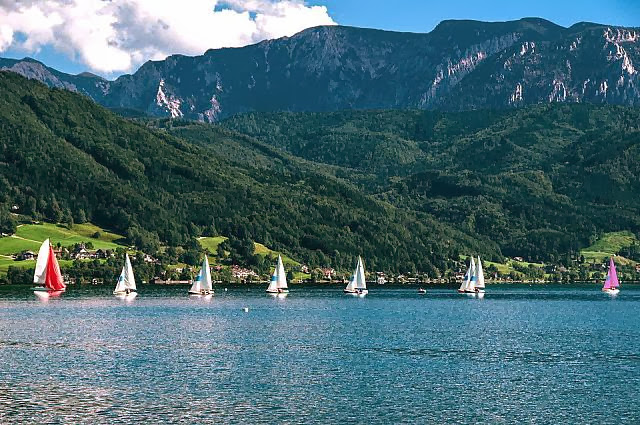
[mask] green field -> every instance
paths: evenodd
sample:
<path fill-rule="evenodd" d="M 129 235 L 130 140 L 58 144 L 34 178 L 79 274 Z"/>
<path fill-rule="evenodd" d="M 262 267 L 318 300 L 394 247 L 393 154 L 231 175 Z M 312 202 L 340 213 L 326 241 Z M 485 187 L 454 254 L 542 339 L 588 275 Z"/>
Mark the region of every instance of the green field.
<path fill-rule="evenodd" d="M 202 248 L 209 251 L 210 253 L 215 254 L 220 243 L 224 242 L 228 238 L 223 236 L 218 236 L 214 237 L 205 237 L 197 238 Z"/>
<path fill-rule="evenodd" d="M 0 275 L 7 273 L 10 266 L 18 267 L 23 268 L 35 268 L 35 260 L 17 261 L 10 258 L 4 257 L 0 257 Z M 60 267 L 67 267 L 72 266 L 73 260 L 58 260 Z"/>
<path fill-rule="evenodd" d="M 623 249 L 629 247 L 638 241 L 634 234 L 628 231 L 607 233 L 600 237 L 594 244 L 587 248 L 581 250 L 581 255 L 584 256 L 587 262 L 598 261 L 602 261 L 614 255 Z M 626 264 L 633 262 L 623 257 L 617 256 L 615 261 L 621 264 Z"/>
<path fill-rule="evenodd" d="M 198 240 L 203 249 L 209 250 L 209 252 L 214 253 L 216 252 L 219 244 L 223 242 L 229 238 L 222 236 L 217 236 L 215 237 L 204 237 L 198 238 Z M 254 243 L 254 254 L 262 256 L 266 256 L 270 255 L 273 257 L 277 257 L 279 253 L 269 248 L 262 244 L 258 243 Z M 283 264 L 287 266 L 299 266 L 300 263 L 281 253 L 282 256 Z"/>
<path fill-rule="evenodd" d="M 7 237 L 0 238 L 0 255 L 7 255 L 16 254 L 26 250 L 37 252 L 41 244 L 45 239 L 49 238 L 54 245 L 59 243 L 64 246 L 70 246 L 77 243 L 86 242 L 91 242 L 95 249 L 115 249 L 122 246 L 115 242 L 123 237 L 100 228 L 91 224 L 74 225 L 71 230 L 55 224 L 43 223 L 41 224 L 31 224 L 19 226 L 15 235 Z M 96 239 L 92 237 L 96 232 L 100 232 L 100 237 Z"/>

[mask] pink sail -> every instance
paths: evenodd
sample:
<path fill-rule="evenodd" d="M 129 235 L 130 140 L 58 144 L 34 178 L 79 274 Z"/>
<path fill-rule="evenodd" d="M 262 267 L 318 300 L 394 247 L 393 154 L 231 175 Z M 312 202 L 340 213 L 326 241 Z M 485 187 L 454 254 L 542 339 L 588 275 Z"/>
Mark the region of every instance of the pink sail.
<path fill-rule="evenodd" d="M 613 259 L 611 257 L 608 273 L 603 289 L 608 290 L 606 289 L 611 289 L 619 287 L 619 283 L 615 266 Z"/>

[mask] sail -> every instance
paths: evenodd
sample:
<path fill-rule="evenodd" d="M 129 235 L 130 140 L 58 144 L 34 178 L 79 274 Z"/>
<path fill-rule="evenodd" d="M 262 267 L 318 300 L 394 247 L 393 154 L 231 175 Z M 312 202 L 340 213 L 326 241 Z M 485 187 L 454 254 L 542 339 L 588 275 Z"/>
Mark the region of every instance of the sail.
<path fill-rule="evenodd" d="M 476 283 L 475 287 L 479 289 L 485 289 L 485 280 L 484 276 L 483 269 L 480 257 L 478 256 L 476 268 Z"/>
<path fill-rule="evenodd" d="M 352 292 L 355 290 L 356 281 L 357 277 L 357 268 L 356 268 L 346 288 L 345 287 L 345 291 Z"/>
<path fill-rule="evenodd" d="M 355 280 L 355 289 L 359 289 L 363 290 L 366 289 L 366 283 L 364 267 L 362 261 L 361 257 L 359 257 L 358 260 L 358 264 L 355 275 L 356 279 Z"/>
<path fill-rule="evenodd" d="M 125 280 L 126 270 L 125 266 L 123 266 L 121 273 L 118 279 L 117 284 L 114 290 L 114 293 L 123 292 L 127 289 L 127 288 Z"/>
<path fill-rule="evenodd" d="M 606 280 L 603 289 L 610 289 L 617 288 L 619 287 L 619 283 L 615 266 L 615 264 L 612 257 L 610 260 L 609 268 Z"/>
<path fill-rule="evenodd" d="M 469 275 L 468 279 L 465 283 L 465 287 L 464 290 L 467 291 L 474 291 L 477 278 L 476 273 L 476 267 L 475 262 L 473 256 L 471 258 L 469 269 Z"/>
<path fill-rule="evenodd" d="M 136 284 L 132 267 L 128 254 L 125 254 L 125 278 L 126 288 L 132 290 L 132 291 L 136 291 Z"/>
<path fill-rule="evenodd" d="M 49 243 L 49 252 L 47 264 L 46 268 L 45 287 L 55 291 L 61 291 L 66 288 L 61 273 L 60 268 L 54 253 L 51 245 Z"/>
<path fill-rule="evenodd" d="M 282 260 L 280 254 L 278 259 L 273 275 L 272 275 L 269 287 L 267 289 L 268 292 L 275 292 L 279 289 L 287 289 L 287 285 L 286 276 L 283 265 Z"/>
<path fill-rule="evenodd" d="M 277 266 L 278 271 L 277 288 L 280 289 L 286 289 L 288 288 L 287 284 L 286 275 L 283 264 L 281 256 L 279 254 Z"/>
<path fill-rule="evenodd" d="M 47 238 L 42 244 L 40 248 L 38 253 L 34 276 L 33 282 L 36 284 L 45 285 L 46 270 L 49 254 L 50 242 Z"/>
<path fill-rule="evenodd" d="M 463 278 L 463 280 L 459 289 L 459 291 L 464 291 L 466 288 L 468 286 L 471 275 L 471 262 L 470 265 L 465 274 Z"/>
<path fill-rule="evenodd" d="M 209 263 L 207 255 L 205 256 L 202 267 L 201 273 L 202 279 L 201 278 L 202 289 L 206 291 L 212 291 L 212 283 L 211 272 Z"/>

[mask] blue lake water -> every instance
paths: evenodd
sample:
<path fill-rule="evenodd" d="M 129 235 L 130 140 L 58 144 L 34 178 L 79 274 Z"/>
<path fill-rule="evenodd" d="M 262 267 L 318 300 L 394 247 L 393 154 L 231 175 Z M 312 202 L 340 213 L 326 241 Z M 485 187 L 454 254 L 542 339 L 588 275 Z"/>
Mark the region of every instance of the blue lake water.
<path fill-rule="evenodd" d="M 112 297 L 110 288 L 72 288 L 60 298 L 41 302 L 26 288 L 0 287 L 0 423 L 316 423 L 640 423 L 640 286 L 626 285 L 615 299 L 601 293 L 598 286 L 490 286 L 484 299 L 474 299 L 445 288 L 431 288 L 426 296 L 417 294 L 416 287 L 386 287 L 374 286 L 365 299 L 342 294 L 342 287 L 294 287 L 286 299 L 271 298 L 262 287 L 218 287 L 212 300 L 188 298 L 185 287 L 142 286 L 139 297 L 129 303 Z"/>

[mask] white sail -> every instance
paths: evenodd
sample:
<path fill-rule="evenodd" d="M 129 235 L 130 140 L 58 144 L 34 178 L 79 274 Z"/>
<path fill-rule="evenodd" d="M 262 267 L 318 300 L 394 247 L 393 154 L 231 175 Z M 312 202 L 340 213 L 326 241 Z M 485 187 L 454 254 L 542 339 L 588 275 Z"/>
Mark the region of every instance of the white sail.
<path fill-rule="evenodd" d="M 198 275 L 194 281 L 188 293 L 199 294 L 203 292 L 212 292 L 212 285 L 210 269 L 208 259 L 209 258 L 205 255 L 200 271 Z"/>
<path fill-rule="evenodd" d="M 354 292 L 357 290 L 366 290 L 366 285 L 365 274 L 363 265 L 361 257 L 359 255 L 357 265 L 355 270 L 350 281 L 345 289 L 345 292 Z"/>
<path fill-rule="evenodd" d="M 358 270 L 356 266 L 356 269 L 349 282 L 346 288 L 345 289 L 346 292 L 353 292 L 355 289 L 356 281 L 357 277 L 357 272 Z"/>
<path fill-rule="evenodd" d="M 267 288 L 267 292 L 278 292 L 278 290 L 285 290 L 289 287 L 287 286 L 286 273 L 283 264 L 281 256 L 279 255 L 275 269 L 271 279 L 269 287 Z"/>
<path fill-rule="evenodd" d="M 484 276 L 483 269 L 480 257 L 478 255 L 476 274 L 477 278 L 475 287 L 479 289 L 485 289 L 485 280 Z"/>
<path fill-rule="evenodd" d="M 126 270 L 125 279 L 128 290 L 129 289 L 133 291 L 136 291 L 136 284 L 132 267 L 129 256 L 126 253 L 125 262 Z"/>
<path fill-rule="evenodd" d="M 469 273 L 469 278 L 467 282 L 466 281 L 465 291 L 474 291 L 477 278 L 476 273 L 476 269 L 475 262 L 473 256 L 471 258 Z"/>
<path fill-rule="evenodd" d="M 125 280 L 126 272 L 126 266 L 123 266 L 121 273 L 118 279 L 117 284 L 114 290 L 114 293 L 124 293 L 127 288 Z"/>
<path fill-rule="evenodd" d="M 209 263 L 207 255 L 205 255 L 201 272 L 202 276 L 203 274 L 202 284 L 202 288 L 204 291 L 211 292 L 212 290 L 212 283 L 211 272 Z"/>
<path fill-rule="evenodd" d="M 366 283 L 364 267 L 362 261 L 361 257 L 359 257 L 358 260 L 358 264 L 356 272 L 356 277 L 355 288 L 358 289 L 362 289 L 362 290 L 366 289 Z"/>
<path fill-rule="evenodd" d="M 465 274 L 463 280 L 459 289 L 461 292 L 465 290 L 469 283 L 471 276 L 471 262 L 470 265 Z"/>
<path fill-rule="evenodd" d="M 44 285 L 46 277 L 46 268 L 48 261 L 50 246 L 50 240 L 46 239 L 42 244 L 39 250 L 35 269 L 33 283 Z"/>
<path fill-rule="evenodd" d="M 125 253 L 125 263 L 123 267 L 116 286 L 114 290 L 114 294 L 121 293 L 125 292 L 127 290 L 136 291 L 136 285 L 132 267 L 128 253 Z"/>

